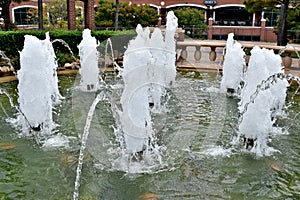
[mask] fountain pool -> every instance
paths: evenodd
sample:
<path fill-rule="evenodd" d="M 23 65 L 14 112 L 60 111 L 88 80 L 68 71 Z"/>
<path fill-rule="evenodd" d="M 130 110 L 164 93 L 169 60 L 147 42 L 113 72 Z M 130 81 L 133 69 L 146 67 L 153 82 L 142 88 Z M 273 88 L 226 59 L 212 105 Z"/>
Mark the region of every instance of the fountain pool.
<path fill-rule="evenodd" d="M 231 146 L 231 140 L 237 134 L 238 124 L 238 99 L 228 97 L 223 93 L 219 93 L 220 81 L 216 79 L 217 73 L 199 72 L 177 72 L 175 86 L 168 92 L 169 96 L 166 112 L 153 115 L 153 123 L 158 135 L 158 144 L 165 147 L 162 158 L 162 163 L 146 167 L 139 171 L 132 166 L 126 170 L 113 161 L 119 157 L 117 149 L 119 145 L 116 141 L 113 126 L 115 122 L 112 116 L 111 104 L 107 101 L 97 104 L 91 127 L 82 173 L 79 199 L 221 199 L 298 199 L 300 191 L 300 166 L 299 156 L 300 126 L 299 121 L 300 103 L 299 94 L 293 95 L 297 87 L 288 88 L 287 102 L 292 102 L 287 112 L 287 117 L 278 121 L 277 126 L 288 128 L 288 134 L 272 135 L 268 144 L 279 150 L 268 156 L 259 157 L 243 149 L 242 141 L 240 146 Z M 62 148 L 41 148 L 34 139 L 20 138 L 17 130 L 6 122 L 7 117 L 12 117 L 16 112 L 10 105 L 5 95 L 0 95 L 2 106 L 0 110 L 0 199 L 72 199 L 80 140 L 77 135 L 82 134 L 86 116 L 91 103 L 95 99 L 96 93 L 75 90 L 74 86 L 79 82 L 75 74 L 58 76 L 61 95 L 65 97 L 60 105 L 56 105 L 53 120 L 60 123 L 53 131 L 69 138 L 69 144 Z M 17 81 L 1 83 L 0 87 L 5 89 L 16 103 L 18 97 L 16 91 Z M 111 94 L 116 100 L 120 97 L 121 89 L 117 86 L 120 80 L 112 78 L 114 74 L 109 72 L 106 76 L 107 81 L 116 86 Z"/>

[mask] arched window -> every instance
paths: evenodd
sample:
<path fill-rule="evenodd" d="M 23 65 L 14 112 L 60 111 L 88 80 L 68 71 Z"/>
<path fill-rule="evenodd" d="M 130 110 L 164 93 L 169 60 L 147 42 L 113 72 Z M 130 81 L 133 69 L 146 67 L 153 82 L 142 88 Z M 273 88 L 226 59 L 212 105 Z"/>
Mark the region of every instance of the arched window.
<path fill-rule="evenodd" d="M 19 7 L 13 8 L 13 22 L 14 22 L 18 25 L 30 25 L 37 24 L 38 20 L 38 12 L 37 7 L 29 6 L 21 6 Z"/>

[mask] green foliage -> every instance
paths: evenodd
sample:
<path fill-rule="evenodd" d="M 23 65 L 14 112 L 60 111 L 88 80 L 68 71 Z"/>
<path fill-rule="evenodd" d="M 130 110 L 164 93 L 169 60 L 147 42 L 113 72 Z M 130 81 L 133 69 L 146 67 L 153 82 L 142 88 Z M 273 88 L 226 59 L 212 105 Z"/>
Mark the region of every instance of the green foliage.
<path fill-rule="evenodd" d="M 300 30 L 300 4 L 297 5 L 293 8 L 288 9 L 287 16 L 287 22 L 288 30 Z"/>
<path fill-rule="evenodd" d="M 178 25 L 179 27 L 186 26 L 195 25 L 198 27 L 206 28 L 207 27 L 205 23 L 204 22 L 205 19 L 203 10 L 199 10 L 195 8 L 191 8 L 185 7 L 180 9 L 174 10 L 174 14 L 177 16 L 178 20 Z"/>
<path fill-rule="evenodd" d="M 120 3 L 119 6 L 119 17 L 118 26 L 121 27 L 125 27 L 129 28 L 136 27 L 137 24 L 141 24 L 143 26 L 153 26 L 157 24 L 158 17 L 157 14 L 157 10 L 153 8 L 152 8 L 148 5 L 138 6 L 135 4 L 130 5 L 127 3 Z M 95 13 L 95 22 L 97 27 L 113 27 L 115 19 L 116 7 L 115 3 L 111 2 L 107 0 L 100 0 L 97 9 Z"/>
<path fill-rule="evenodd" d="M 178 20 L 178 25 L 179 27 L 183 27 L 185 30 L 185 32 L 189 37 L 201 39 L 205 38 L 206 33 L 208 27 L 205 22 L 205 14 L 203 10 L 199 10 L 195 8 L 184 7 L 179 9 L 174 10 L 174 14 L 177 16 Z"/>
<path fill-rule="evenodd" d="M 263 11 L 265 9 L 270 9 L 272 10 L 276 5 L 280 4 L 280 0 L 244 0 L 243 3 L 244 4 L 246 8 L 249 13 L 254 13 Z"/>
<path fill-rule="evenodd" d="M 38 24 L 38 9 L 36 8 L 29 8 L 27 15 L 27 18 L 25 19 L 27 22 L 27 24 Z"/>
<path fill-rule="evenodd" d="M 67 21 L 67 1 L 57 0 L 51 0 L 47 5 L 46 3 L 43 7 L 43 9 L 44 17 L 43 15 L 44 21 L 44 27 L 47 29 L 67 29 L 68 26 Z M 49 13 L 48 14 L 48 15 L 45 14 Z"/>
<path fill-rule="evenodd" d="M 295 43 L 300 43 L 299 32 L 300 34 L 300 4 L 299 4 L 294 7 L 295 8 L 288 9 L 287 16 L 287 24 L 288 34 L 288 38 Z"/>
<path fill-rule="evenodd" d="M 115 4 L 106 0 L 100 0 L 99 3 L 98 7 L 96 8 L 95 15 L 95 23 L 97 27 L 112 27 L 114 23 L 115 13 Z"/>
<path fill-rule="evenodd" d="M 136 24 L 141 24 L 143 27 L 148 26 L 154 26 L 156 25 L 158 20 L 157 11 L 153 8 L 152 8 L 148 5 L 141 6 L 137 6 L 136 4 L 131 5 L 122 3 L 120 6 L 119 19 L 119 24 L 120 26 L 131 27 L 135 27 L 138 25 Z"/>
<path fill-rule="evenodd" d="M 25 35 L 33 35 L 41 39 L 45 39 L 45 35 L 46 31 L 0 31 L 0 45 L 1 49 L 0 50 L 4 52 L 8 58 L 10 58 L 13 65 L 15 69 L 19 69 L 20 65 L 19 60 L 19 51 L 23 50 L 24 38 Z M 51 41 L 57 39 L 61 39 L 65 41 L 71 49 L 76 58 L 78 54 L 78 50 L 77 45 L 81 42 L 82 38 L 82 31 L 76 31 L 58 30 L 56 31 L 50 31 L 50 37 Z M 54 42 L 53 45 L 56 54 L 59 60 L 58 61 L 60 65 L 64 65 L 66 61 L 67 62 L 71 62 L 75 61 L 71 57 L 70 51 L 60 42 Z M 92 35 L 100 42 L 101 42 L 113 36 L 122 35 L 127 35 L 132 33 L 124 31 L 117 31 L 119 32 L 111 31 L 92 31 Z"/>

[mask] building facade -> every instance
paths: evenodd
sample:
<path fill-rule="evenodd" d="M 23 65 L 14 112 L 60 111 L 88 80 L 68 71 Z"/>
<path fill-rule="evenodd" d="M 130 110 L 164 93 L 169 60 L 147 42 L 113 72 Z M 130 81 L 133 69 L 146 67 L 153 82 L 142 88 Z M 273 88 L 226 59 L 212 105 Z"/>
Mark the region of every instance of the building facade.
<path fill-rule="evenodd" d="M 210 39 L 223 39 L 227 38 L 228 33 L 232 32 L 241 39 L 250 40 L 264 41 L 269 42 L 276 42 L 277 38 L 274 27 L 276 23 L 277 15 L 279 15 L 275 12 L 269 12 L 265 11 L 261 13 L 256 13 L 252 14 L 248 13 L 243 4 L 243 0 L 173 0 L 131 0 L 130 3 L 141 5 L 145 4 L 149 4 L 157 9 L 159 14 L 165 12 L 183 7 L 188 7 L 197 8 L 201 10 L 205 11 L 205 15 L 206 21 L 209 26 L 207 38 Z"/>
<path fill-rule="evenodd" d="M 166 0 L 120 0 L 120 2 L 127 2 L 133 4 L 142 5 L 147 4 L 157 9 L 158 15 L 165 14 L 167 11 L 184 7 L 193 7 L 205 11 L 205 15 L 206 21 L 209 26 L 207 38 L 210 39 L 223 39 L 229 32 L 233 32 L 237 35 L 247 40 L 256 40 L 272 42 L 276 41 L 277 39 L 274 29 L 274 25 L 276 20 L 276 13 L 267 13 L 252 14 L 248 13 L 243 4 L 243 0 Z M 95 29 L 94 20 L 94 10 L 93 8 L 97 6 L 99 0 L 90 0 L 84 1 L 67 0 L 68 4 L 68 13 L 69 23 L 68 27 L 72 30 L 76 29 L 76 17 L 78 17 L 78 13 L 85 18 L 86 28 Z M 32 0 L 19 3 L 11 2 L 10 14 L 12 22 L 16 24 L 18 28 L 22 29 L 33 28 L 37 26 L 37 22 L 32 19 L 28 19 L 28 13 L 32 12 L 33 8 L 37 10 L 37 0 Z M 48 4 L 51 0 L 44 0 L 43 3 Z M 85 9 L 88 12 L 84 12 Z"/>

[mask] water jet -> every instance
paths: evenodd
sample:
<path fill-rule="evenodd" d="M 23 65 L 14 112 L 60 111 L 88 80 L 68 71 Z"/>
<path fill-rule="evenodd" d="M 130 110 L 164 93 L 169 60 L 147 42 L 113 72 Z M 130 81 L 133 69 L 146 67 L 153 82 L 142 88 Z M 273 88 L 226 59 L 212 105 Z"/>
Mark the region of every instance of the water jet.
<path fill-rule="evenodd" d="M 227 199 L 258 198 L 262 199 L 283 198 L 297 198 L 299 191 L 299 129 L 299 100 L 296 89 L 286 83 L 292 80 L 300 84 L 298 77 L 285 74 L 276 68 L 279 56 L 273 56 L 273 52 L 258 48 L 254 49 L 252 60 L 242 77 L 245 84 L 240 84 L 234 92 L 234 98 L 226 96 L 227 89 L 220 88 L 221 83 L 214 72 L 177 72 L 173 62 L 174 56 L 173 49 L 166 49 L 166 38 L 162 37 L 158 30 L 149 37 L 146 29 L 138 29 L 140 36 L 136 36 L 131 44 L 133 49 L 127 48 L 124 69 L 116 76 L 117 72 L 104 72 L 108 81 L 93 91 L 84 91 L 79 88 L 81 75 L 67 74 L 58 76 L 59 93 L 65 96 L 58 104 L 53 104 L 52 118 L 55 125 L 49 135 L 56 134 L 57 137 L 48 136 L 40 142 L 48 145 L 40 145 L 26 137 L 18 135 L 21 130 L 6 122 L 8 118 L 15 118 L 19 113 L 15 107 L 10 105 L 10 99 L 1 92 L 0 98 L 3 108 L 0 112 L 0 139 L 4 144 L 0 151 L 0 178 L 0 197 L 11 199 L 68 199 L 72 198 L 111 199 L 136 199 L 149 196 L 161 199 Z M 5 88 L 13 103 L 18 102 L 17 81 L 1 83 L 0 88 Z M 128 131 L 126 140 L 122 127 L 127 127 L 131 122 L 142 130 L 149 130 L 146 135 Z M 64 144 L 57 147 L 48 148 L 52 142 L 51 138 Z M 131 146 L 130 136 L 138 141 L 138 147 Z M 127 111 L 129 115 L 122 114 L 128 120 L 121 123 L 120 114 Z M 68 164 L 61 159 L 72 155 Z M 151 46 L 151 41 L 156 39 L 162 41 Z M 259 116 L 259 123 L 250 121 L 257 119 L 251 113 Z M 77 172 L 76 187 L 74 196 L 74 178 Z M 248 146 L 249 151 L 245 151 L 244 137 Z M 148 133 L 154 133 L 155 138 L 148 138 Z M 30 37 L 38 45 L 43 42 Z M 136 42 L 142 42 L 145 46 L 139 47 Z M 266 62 L 274 64 L 270 70 Z M 150 77 L 146 83 L 141 80 L 146 77 Z M 77 170 L 72 166 L 78 161 Z M 53 69 L 49 80 L 53 80 Z M 136 110 L 143 107 L 144 112 Z M 259 129 L 260 133 L 250 131 Z M 237 144 L 231 141 L 236 138 Z M 90 159 L 84 160 L 87 154 Z M 24 58 L 25 64 L 30 62 Z M 49 99 L 55 99 L 48 94 Z M 276 119 L 279 123 L 272 123 Z M 66 137 L 69 142 L 64 143 Z M 172 40 L 171 35 L 167 40 Z"/>

